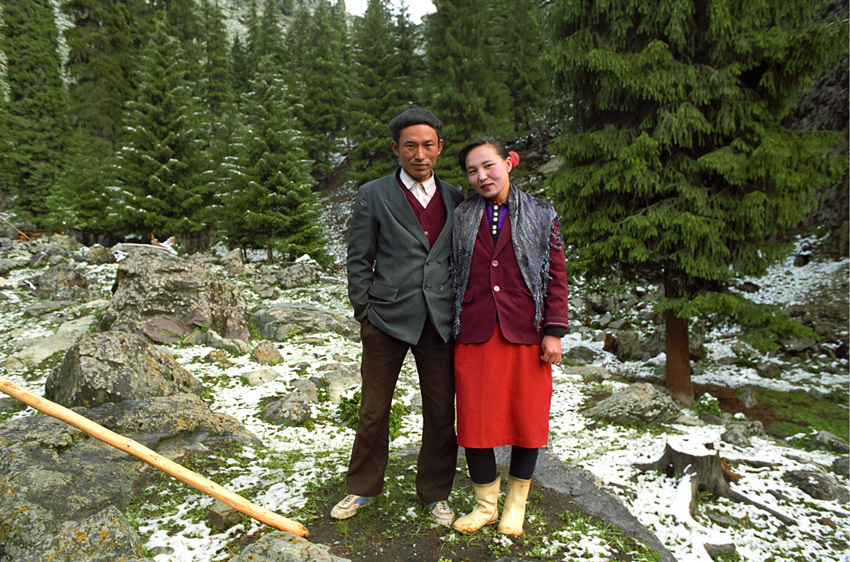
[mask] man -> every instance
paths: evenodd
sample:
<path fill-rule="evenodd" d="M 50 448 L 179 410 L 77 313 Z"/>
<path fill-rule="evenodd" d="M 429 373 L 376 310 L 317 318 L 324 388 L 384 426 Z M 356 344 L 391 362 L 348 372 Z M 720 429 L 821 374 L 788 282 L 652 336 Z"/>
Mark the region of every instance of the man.
<path fill-rule="evenodd" d="M 348 495 L 334 507 L 330 515 L 338 520 L 350 517 L 382 491 L 389 450 L 389 417 L 394 389 L 407 351 L 411 350 L 416 360 L 423 406 L 423 433 L 417 468 L 416 486 L 419 499 L 428 505 L 436 522 L 449 526 L 454 515 L 447 501 L 453 483 L 457 452 L 454 417 L 453 343 L 451 339 L 452 295 L 448 265 L 454 209 L 464 198 L 459 190 L 435 177 L 434 166 L 443 146 L 442 123 L 433 113 L 421 108 L 409 108 L 389 122 L 392 150 L 399 157 L 400 167 L 392 174 L 365 184 L 358 190 L 351 221 L 347 261 L 349 297 L 357 320 L 361 322 L 362 356 L 361 365 L 362 383 L 360 415 L 347 475 Z"/>

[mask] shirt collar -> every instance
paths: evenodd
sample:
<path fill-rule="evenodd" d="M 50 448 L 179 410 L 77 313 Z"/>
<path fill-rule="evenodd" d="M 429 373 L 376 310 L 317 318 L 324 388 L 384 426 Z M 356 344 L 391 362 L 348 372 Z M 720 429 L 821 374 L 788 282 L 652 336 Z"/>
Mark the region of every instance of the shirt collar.
<path fill-rule="evenodd" d="M 425 192 L 428 196 L 432 196 L 436 190 L 435 175 L 432 173 L 430 177 L 423 182 L 421 182 L 424 188 Z M 412 190 L 414 185 L 417 183 L 404 169 L 400 169 L 400 178 L 402 182 L 408 190 Z"/>

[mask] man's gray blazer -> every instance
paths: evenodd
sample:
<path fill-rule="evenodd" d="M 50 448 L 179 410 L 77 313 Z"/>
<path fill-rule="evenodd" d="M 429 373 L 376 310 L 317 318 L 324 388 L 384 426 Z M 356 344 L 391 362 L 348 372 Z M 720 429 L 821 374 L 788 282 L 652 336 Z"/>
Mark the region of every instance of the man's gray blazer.
<path fill-rule="evenodd" d="M 414 345 L 419 341 L 426 318 L 430 318 L 434 326 L 445 342 L 450 339 L 453 301 L 449 269 L 451 234 L 455 208 L 463 199 L 461 191 L 435 177 L 446 211 L 446 224 L 432 248 L 398 182 L 396 173 L 367 183 L 360 187 L 355 199 L 351 222 L 347 256 L 348 292 L 355 318 L 361 322 L 366 318 L 379 329 L 396 338 Z"/>

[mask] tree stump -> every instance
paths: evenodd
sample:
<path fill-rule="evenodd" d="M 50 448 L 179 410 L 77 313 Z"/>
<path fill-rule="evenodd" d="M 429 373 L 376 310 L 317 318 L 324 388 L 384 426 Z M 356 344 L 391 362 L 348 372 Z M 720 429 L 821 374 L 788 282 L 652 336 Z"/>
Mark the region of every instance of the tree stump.
<path fill-rule="evenodd" d="M 711 444 L 703 445 L 703 451 L 696 450 L 689 452 L 678 450 L 668 442 L 662 455 L 658 460 L 648 463 L 635 463 L 634 466 L 642 471 L 655 470 L 665 473 L 670 477 L 690 477 L 691 489 L 690 513 L 692 517 L 696 507 L 696 500 L 698 492 L 706 492 L 716 497 L 724 497 L 736 502 L 746 503 L 766 511 L 787 525 L 795 524 L 794 520 L 732 489 L 730 483 L 738 480 L 740 476 L 734 473 Z"/>

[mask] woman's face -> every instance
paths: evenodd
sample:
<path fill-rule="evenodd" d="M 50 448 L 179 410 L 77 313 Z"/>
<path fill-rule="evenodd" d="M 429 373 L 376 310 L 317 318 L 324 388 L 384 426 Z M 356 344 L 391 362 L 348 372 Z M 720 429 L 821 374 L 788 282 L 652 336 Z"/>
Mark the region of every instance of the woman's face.
<path fill-rule="evenodd" d="M 466 156 L 466 169 L 469 182 L 475 191 L 484 197 L 490 199 L 495 199 L 500 204 L 507 200 L 510 184 L 509 173 L 512 167 L 510 158 L 505 159 L 500 157 L 493 145 L 486 144 L 473 148 Z"/>

